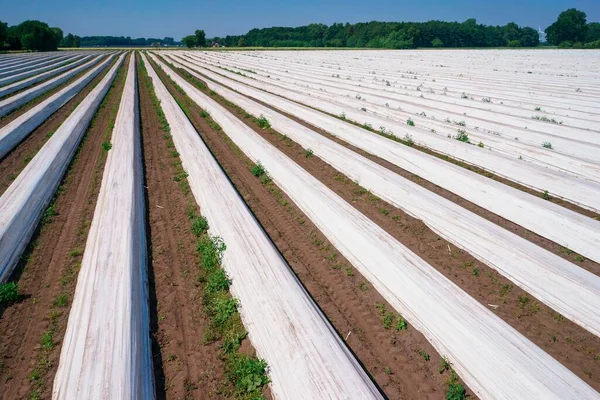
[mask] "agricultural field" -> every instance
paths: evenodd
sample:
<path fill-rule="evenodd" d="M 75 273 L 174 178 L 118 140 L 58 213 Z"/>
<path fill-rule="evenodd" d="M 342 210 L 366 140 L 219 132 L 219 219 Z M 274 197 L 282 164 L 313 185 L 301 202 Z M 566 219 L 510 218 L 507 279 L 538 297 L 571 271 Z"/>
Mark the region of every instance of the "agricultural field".
<path fill-rule="evenodd" d="M 600 398 L 600 68 L 598 51 L 551 50 L 297 51 L 105 50 L 0 55 L 0 398 L 117 399 L 501 399 Z"/>

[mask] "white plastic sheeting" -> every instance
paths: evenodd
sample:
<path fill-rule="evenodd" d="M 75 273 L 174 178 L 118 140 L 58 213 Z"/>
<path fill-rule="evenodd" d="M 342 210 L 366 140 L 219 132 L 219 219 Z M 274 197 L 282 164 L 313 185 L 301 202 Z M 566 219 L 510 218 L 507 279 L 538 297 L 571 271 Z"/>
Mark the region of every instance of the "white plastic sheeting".
<path fill-rule="evenodd" d="M 238 147 L 253 161 L 262 163 L 274 181 L 309 218 L 328 239 L 386 299 L 395 309 L 402 313 L 413 326 L 424 334 L 440 354 L 447 357 L 468 386 L 481 398 L 494 399 L 534 398 L 553 399 L 565 398 L 598 399 L 599 394 L 579 378 L 421 259 L 266 141 L 222 107 L 180 77 L 157 59 L 159 64 L 193 100 L 206 110 Z"/>
<path fill-rule="evenodd" d="M 299 104 L 237 82 L 236 75 L 229 80 L 206 69 L 187 62 L 171 53 L 172 58 L 218 82 L 224 83 L 239 92 L 267 102 L 276 108 L 293 115 L 331 133 L 341 139 L 355 146 L 380 157 L 439 186 L 456 194 L 475 204 L 574 251 L 578 252 L 595 261 L 600 263 L 600 223 L 574 212 L 477 174 L 401 144 L 371 133 L 365 130 Z M 572 185 L 580 183 L 575 181 Z"/>
<path fill-rule="evenodd" d="M 193 127 L 153 70 L 150 64 L 146 62 L 146 66 L 170 126 L 174 142 L 188 176 L 192 192 L 203 214 L 210 223 L 210 233 L 222 237 L 227 247 L 222 264 L 232 281 L 231 292 L 241 303 L 240 312 L 251 341 L 260 357 L 268 361 L 272 393 L 276 399 L 376 399 L 382 397 L 366 374 L 304 289 L 253 216 Z"/>
<path fill-rule="evenodd" d="M 600 185 L 596 183 L 577 178 L 566 173 L 545 168 L 493 151 L 466 144 L 450 138 L 425 133 L 414 137 L 414 141 L 420 145 L 430 148 L 435 151 L 483 168 L 505 178 L 531 188 L 541 191 L 547 190 L 551 195 L 566 199 L 585 208 L 595 211 L 600 211 Z M 397 136 L 401 137 L 416 133 L 404 122 L 394 121 L 344 105 L 321 99 L 275 85 L 264 83 L 223 70 L 211 67 L 203 63 L 203 67 L 249 85 L 334 115 L 345 115 L 348 119 L 362 123 L 367 123 L 374 127 L 383 127 L 394 132 Z"/>
<path fill-rule="evenodd" d="M 0 129 L 0 160 L 38 126 L 73 97 L 103 70 L 112 60 L 114 56 L 110 56 L 99 65 L 93 68 L 83 76 L 22 115 Z"/>
<path fill-rule="evenodd" d="M 88 56 L 74 62 L 23 80 L 0 88 L 0 97 L 9 95 L 17 91 L 28 87 L 57 75 L 64 71 L 68 72 L 55 78 L 47 81 L 25 92 L 41 93 L 54 87 L 57 86 L 56 82 L 63 82 L 60 78 L 74 71 L 78 71 L 81 70 L 75 67 L 82 64 L 93 56 Z M 0 116 L 6 114 L 4 103 L 16 98 L 24 93 L 24 92 L 3 100 L 0 107 Z M 101 57 L 98 56 L 93 59 L 97 60 Z M 43 91 L 38 91 L 43 88 Z"/>
<path fill-rule="evenodd" d="M 62 62 L 67 59 L 77 56 L 77 53 L 67 53 L 58 57 L 54 57 L 42 58 L 35 61 L 16 65 L 10 68 L 0 69 L 0 78 L 4 78 L 7 76 L 14 75 L 33 70 L 52 64 L 53 65 L 62 60 Z"/>
<path fill-rule="evenodd" d="M 132 54 L 111 142 L 113 147 L 108 153 L 98 200 L 89 232 L 62 348 L 58 369 L 54 380 L 53 399 L 154 399 L 154 378 L 150 337 L 149 307 L 143 182 L 143 175 L 137 87 L 134 58 Z"/>
<path fill-rule="evenodd" d="M 45 208 L 49 203 L 77 148 L 79 143 L 99 105 L 114 79 L 119 66 L 123 63 L 123 54 L 102 80 L 79 105 L 75 110 L 63 123 L 7 189 L 0 198 L 0 283 L 5 281 L 10 275 L 33 233 Z"/>
<path fill-rule="evenodd" d="M 29 77 L 38 74 L 51 70 L 64 65 L 79 58 L 83 56 L 72 56 L 70 57 L 62 57 L 54 60 L 50 63 L 42 63 L 46 65 L 37 66 L 37 68 L 29 70 L 27 67 L 25 71 L 16 70 L 6 74 L 9 76 L 7 76 L 0 78 L 0 86 L 8 85 L 9 84 Z"/>
<path fill-rule="evenodd" d="M 600 277 L 589 272 L 551 253 L 446 199 L 441 197 L 286 117 L 273 110 L 209 80 L 203 79 L 209 88 L 255 116 L 264 115 L 275 129 L 301 145 L 350 178 L 380 197 L 424 222 L 442 237 L 473 255 L 549 306 L 600 337 Z M 280 101 L 276 96 L 258 92 L 253 95 L 262 101 L 271 104 Z M 176 62 L 176 66 L 184 68 L 193 75 L 198 75 L 188 68 Z M 595 232 L 589 232 L 600 236 L 600 222 Z M 240 89 L 238 84 L 232 83 L 232 89 Z M 600 238 L 596 248 L 600 246 Z"/>
<path fill-rule="evenodd" d="M 308 94 L 359 109 L 365 108 L 366 112 L 404 123 L 410 117 L 417 126 L 410 129 L 417 139 L 422 135 L 436 135 L 444 137 L 448 134 L 455 135 L 457 128 L 465 131 L 473 143 L 483 142 L 486 148 L 501 152 L 515 158 L 522 157 L 529 161 L 560 170 L 566 170 L 576 174 L 581 174 L 588 179 L 600 180 L 600 165 L 591 162 L 600 162 L 600 136 L 597 132 L 584 130 L 590 127 L 600 128 L 600 119 L 596 122 L 588 118 L 571 118 L 570 123 L 578 126 L 573 134 L 566 125 L 552 124 L 531 119 L 532 114 L 541 112 L 511 107 L 509 115 L 501 110 L 499 105 L 466 99 L 454 99 L 444 95 L 425 92 L 420 88 L 416 93 L 425 93 L 426 99 L 394 91 L 399 89 L 383 85 L 379 80 L 373 82 L 366 78 L 358 83 L 331 76 L 331 70 L 327 70 L 329 75 L 319 71 L 301 71 L 301 65 L 293 69 L 293 73 L 286 72 L 289 67 L 283 60 L 273 63 L 263 59 L 249 62 L 235 53 L 229 57 L 210 55 L 204 55 L 205 62 L 212 62 L 212 66 L 226 68 L 245 74 L 261 82 L 273 83 Z M 553 150 L 541 148 L 544 141 L 551 141 Z M 456 122 L 465 122 L 466 126 L 458 126 L 451 122 L 444 122 L 451 117 Z M 525 125 L 519 128 L 510 125 L 511 119 Z M 247 74 L 248 67 L 256 74 Z M 561 116 L 561 121 L 570 122 Z M 468 116 L 462 115 L 463 109 Z M 515 111 L 522 115 L 515 116 Z M 492 118 L 497 122 L 491 123 Z"/>

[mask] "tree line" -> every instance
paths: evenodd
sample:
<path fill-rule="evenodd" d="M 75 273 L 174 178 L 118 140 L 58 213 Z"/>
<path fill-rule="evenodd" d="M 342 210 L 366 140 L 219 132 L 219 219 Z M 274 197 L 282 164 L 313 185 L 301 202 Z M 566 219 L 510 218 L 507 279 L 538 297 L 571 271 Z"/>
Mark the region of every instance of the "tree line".
<path fill-rule="evenodd" d="M 251 30 L 245 34 L 207 39 L 205 30 L 196 30 L 194 34 L 186 36 L 181 41 L 186 47 L 203 47 L 217 43 L 222 46 L 233 47 L 333 47 L 402 49 L 419 48 L 510 47 L 536 47 L 540 45 L 539 33 L 533 28 L 519 26 L 512 22 L 502 26 L 479 25 L 475 19 L 469 19 L 463 22 L 430 21 L 418 23 L 412 22 L 399 22 L 335 23 L 331 25 L 318 24 L 296 27 L 275 27 Z M 80 37 L 70 33 L 64 37 L 61 29 L 40 21 L 28 20 L 14 27 L 0 21 L 0 49 L 53 51 L 60 47 L 74 48 L 81 47 L 121 47 L 172 46 L 181 44 L 170 37 L 159 38 L 139 38 L 108 36 L 90 36 Z M 545 29 L 547 43 L 565 48 L 600 48 L 600 22 L 588 23 L 584 12 L 572 8 L 562 12 L 554 23 Z"/>
<path fill-rule="evenodd" d="M 11 50 L 32 50 L 47 51 L 56 50 L 63 39 L 63 31 L 57 27 L 51 27 L 46 23 L 34 20 L 28 20 L 12 27 L 0 20 L 0 51 L 4 48 Z"/>
<path fill-rule="evenodd" d="M 540 45 L 540 39 L 538 31 L 530 27 L 520 27 L 514 21 L 502 26 L 492 26 L 477 23 L 476 19 L 468 19 L 463 22 L 430 21 L 421 23 L 407 22 L 373 22 L 351 24 L 335 23 L 331 25 L 318 24 L 296 27 L 275 27 L 251 30 L 244 35 L 231 35 L 209 39 L 206 44 L 217 43 L 222 46 L 234 47 L 327 47 L 372 48 L 404 49 L 415 48 L 521 47 L 536 47 Z M 559 15 L 557 21 L 546 29 L 547 44 L 563 47 L 588 48 L 600 48 L 600 22 L 587 23 L 585 12 L 570 8 Z M 192 35 L 185 38 L 182 42 L 189 47 L 201 46 Z"/>
<path fill-rule="evenodd" d="M 173 46 L 180 44 L 171 37 L 157 38 L 139 38 L 108 36 L 87 36 L 81 37 L 70 33 L 65 36 L 62 30 L 56 27 L 51 27 L 45 22 L 33 20 L 29 20 L 14 26 L 8 26 L 8 24 L 0 21 L 0 50 L 21 50 L 50 51 L 57 50 L 58 47 L 65 48 L 94 47 L 135 47 L 158 46 L 166 45 Z"/>

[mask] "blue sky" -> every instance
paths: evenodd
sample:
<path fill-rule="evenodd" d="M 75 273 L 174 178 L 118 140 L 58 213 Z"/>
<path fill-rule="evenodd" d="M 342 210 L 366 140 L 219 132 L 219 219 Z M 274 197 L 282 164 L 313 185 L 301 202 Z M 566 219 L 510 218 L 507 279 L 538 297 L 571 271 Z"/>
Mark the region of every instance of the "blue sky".
<path fill-rule="evenodd" d="M 513 21 L 520 25 L 544 28 L 553 22 L 561 11 L 574 7 L 586 12 L 590 21 L 600 21 L 600 0 L 359 0 L 249 1 L 237 0 L 161 0 L 0 0 L 0 20 L 13 25 L 28 19 L 38 19 L 63 29 L 65 33 L 71 32 L 80 36 L 97 35 L 106 35 L 140 37 L 158 37 L 171 36 L 178 40 L 196 29 L 204 29 L 209 37 L 244 33 L 253 27 L 288 26 L 297 26 L 315 22 L 330 24 L 334 22 L 400 21 L 424 21 L 434 19 L 453 21 L 463 21 L 468 18 L 476 18 L 480 23 L 500 25 Z"/>

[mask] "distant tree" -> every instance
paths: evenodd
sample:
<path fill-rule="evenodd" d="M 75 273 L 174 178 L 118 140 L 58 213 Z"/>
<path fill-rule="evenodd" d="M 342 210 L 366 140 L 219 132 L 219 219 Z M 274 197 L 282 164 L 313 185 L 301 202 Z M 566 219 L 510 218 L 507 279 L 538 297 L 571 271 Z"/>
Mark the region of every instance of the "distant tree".
<path fill-rule="evenodd" d="M 59 45 L 61 47 L 66 48 L 70 48 L 74 47 L 74 35 L 70 33 L 69 32 L 63 39 Z"/>
<path fill-rule="evenodd" d="M 523 47 L 536 47 L 540 45 L 539 35 L 538 31 L 532 28 L 528 27 L 521 28 L 521 33 L 519 41 Z"/>
<path fill-rule="evenodd" d="M 517 48 L 521 47 L 521 42 L 518 40 L 512 40 L 507 43 L 507 46 L 513 48 Z"/>
<path fill-rule="evenodd" d="M 12 29 L 12 34 L 17 37 L 21 47 L 28 50 L 36 50 L 41 51 L 56 50 L 59 43 L 62 39 L 62 31 L 58 28 L 51 28 L 44 22 L 33 20 L 29 20 L 23 22 Z"/>
<path fill-rule="evenodd" d="M 57 27 L 52 27 L 51 30 L 53 31 L 57 45 L 63 40 L 64 35 L 63 30 Z"/>
<path fill-rule="evenodd" d="M 586 15 L 585 13 L 574 8 L 572 8 L 560 13 L 556 22 L 547 27 L 545 31 L 548 43 L 556 45 L 566 41 L 575 42 L 581 42 L 585 40 L 588 27 L 586 23 Z"/>
<path fill-rule="evenodd" d="M 443 47 L 443 41 L 438 38 L 436 38 L 431 41 L 432 47 L 437 48 Z"/>
<path fill-rule="evenodd" d="M 162 43 L 167 45 L 171 46 L 175 45 L 175 41 L 174 38 L 170 37 L 164 37 L 164 40 L 163 38 Z"/>
<path fill-rule="evenodd" d="M 585 38 L 585 42 L 592 42 L 600 40 L 600 23 L 596 22 L 592 22 L 592 23 L 587 24 L 587 30 Z"/>
<path fill-rule="evenodd" d="M 80 43 L 81 39 L 79 36 L 75 35 L 73 39 L 73 48 L 78 48 L 80 47 Z"/>
<path fill-rule="evenodd" d="M 197 45 L 197 37 L 194 35 L 189 35 L 182 38 L 182 42 L 185 46 L 189 48 L 196 47 Z"/>
<path fill-rule="evenodd" d="M 201 47 L 205 47 L 206 45 L 206 35 L 204 30 L 196 30 L 195 33 L 196 41 L 196 45 Z"/>
<path fill-rule="evenodd" d="M 7 42 L 8 38 L 8 27 L 7 23 L 0 21 L 0 49 L 3 49 L 6 42 Z"/>
<path fill-rule="evenodd" d="M 244 37 L 240 37 L 237 43 L 237 46 L 240 47 L 245 47 L 246 45 L 246 41 Z"/>

